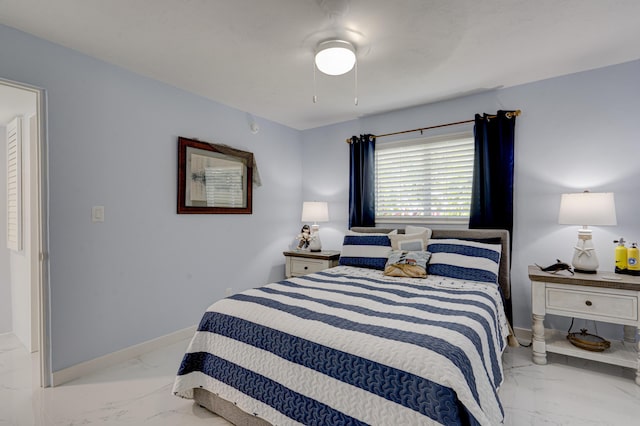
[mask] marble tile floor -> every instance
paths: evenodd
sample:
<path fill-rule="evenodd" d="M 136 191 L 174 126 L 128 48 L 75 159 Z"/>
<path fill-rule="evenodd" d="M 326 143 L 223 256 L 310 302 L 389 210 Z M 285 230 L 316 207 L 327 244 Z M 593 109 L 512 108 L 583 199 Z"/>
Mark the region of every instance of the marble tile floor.
<path fill-rule="evenodd" d="M 63 425 L 168 425 L 175 426 L 206 425 L 219 426 L 231 424 L 189 401 L 175 397 L 170 393 L 174 376 L 188 342 L 186 340 L 54 388 L 32 390 L 31 385 L 30 356 L 13 335 L 4 333 L 0 338 L 0 426 Z M 531 363 L 530 348 L 508 348 L 504 355 L 505 380 L 499 392 L 505 409 L 505 425 L 640 425 L 640 387 L 634 383 L 635 374 L 632 370 L 558 355 L 549 354 L 549 365 L 539 366 Z"/>

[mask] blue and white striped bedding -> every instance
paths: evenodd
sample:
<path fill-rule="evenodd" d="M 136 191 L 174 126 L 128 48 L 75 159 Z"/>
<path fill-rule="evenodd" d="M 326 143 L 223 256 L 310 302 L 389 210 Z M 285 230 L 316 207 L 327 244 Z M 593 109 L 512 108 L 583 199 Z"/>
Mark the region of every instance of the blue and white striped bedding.
<path fill-rule="evenodd" d="M 381 272 L 346 266 L 340 266 L 322 272 L 286 280 L 243 292 L 215 303 L 208 308 L 185 355 L 174 384 L 173 393 L 184 398 L 193 398 L 193 388 L 203 388 L 235 404 L 243 410 L 278 425 L 301 424 L 331 425 L 354 424 L 473 424 L 494 425 L 503 422 L 503 411 L 496 392 L 503 379 L 501 357 L 508 331 L 498 286 L 434 276 L 424 279 L 385 277 Z"/>

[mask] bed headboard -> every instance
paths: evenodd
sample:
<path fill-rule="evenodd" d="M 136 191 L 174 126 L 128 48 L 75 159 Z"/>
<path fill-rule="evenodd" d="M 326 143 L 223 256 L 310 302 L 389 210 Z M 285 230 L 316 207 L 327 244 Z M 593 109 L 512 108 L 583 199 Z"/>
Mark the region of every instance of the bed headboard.
<path fill-rule="evenodd" d="M 504 298 L 510 301 L 511 295 L 510 272 L 510 244 L 509 231 L 496 229 L 432 229 L 432 238 L 484 239 L 499 239 L 502 247 L 499 269 L 499 276 L 498 280 L 502 290 Z M 363 227 L 354 227 L 350 230 L 357 232 L 365 232 L 369 233 L 374 232 L 390 232 L 397 228 Z M 404 233 L 404 229 L 398 229 L 398 233 Z"/>

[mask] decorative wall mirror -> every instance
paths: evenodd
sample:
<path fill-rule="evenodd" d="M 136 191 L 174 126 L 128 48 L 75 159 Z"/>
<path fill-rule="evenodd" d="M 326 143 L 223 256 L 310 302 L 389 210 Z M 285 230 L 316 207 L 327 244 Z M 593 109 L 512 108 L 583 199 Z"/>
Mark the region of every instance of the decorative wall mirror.
<path fill-rule="evenodd" d="M 179 137 L 178 142 L 178 214 L 252 214 L 252 204 L 253 153 L 239 150 L 223 145 L 213 144 L 187 138 Z"/>

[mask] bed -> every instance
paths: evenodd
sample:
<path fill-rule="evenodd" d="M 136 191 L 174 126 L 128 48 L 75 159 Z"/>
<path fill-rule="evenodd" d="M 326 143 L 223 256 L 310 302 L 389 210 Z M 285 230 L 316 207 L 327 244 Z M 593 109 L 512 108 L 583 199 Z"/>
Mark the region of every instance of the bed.
<path fill-rule="evenodd" d="M 434 230 L 428 240 L 427 250 L 434 249 L 425 278 L 387 276 L 380 268 L 362 267 L 354 250 L 363 252 L 369 260 L 376 247 L 348 247 L 346 237 L 340 266 L 316 273 L 289 279 L 248 290 L 216 302 L 207 309 L 181 363 L 173 388 L 174 395 L 192 399 L 236 425 L 353 424 L 501 424 L 504 415 L 497 391 L 503 380 L 501 357 L 506 346 L 510 328 L 504 312 L 503 301 L 510 299 L 509 258 L 509 233 L 503 230 Z M 358 234 L 352 241 L 382 241 L 391 229 L 353 228 Z M 460 257 L 467 263 L 467 250 L 472 250 L 470 264 L 459 268 Z M 475 271 L 472 275 L 456 275 L 461 271 Z M 480 250 L 489 253 L 473 260 Z"/>

